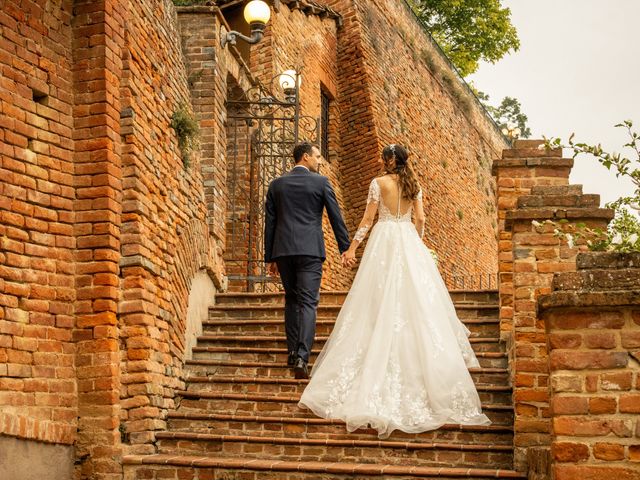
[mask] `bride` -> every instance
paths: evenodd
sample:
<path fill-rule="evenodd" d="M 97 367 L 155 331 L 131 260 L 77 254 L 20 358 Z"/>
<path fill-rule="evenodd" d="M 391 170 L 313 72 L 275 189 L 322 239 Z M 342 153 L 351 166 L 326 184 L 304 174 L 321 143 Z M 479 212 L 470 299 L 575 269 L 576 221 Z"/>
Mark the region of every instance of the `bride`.
<path fill-rule="evenodd" d="M 373 223 L 377 211 L 378 221 L 373 228 L 351 289 L 337 318 L 334 329 L 314 365 L 310 382 L 301 396 L 299 405 L 310 409 L 320 417 L 344 420 L 349 431 L 370 426 L 377 430 L 380 438 L 386 438 L 396 429 L 409 433 L 436 429 L 445 424 L 486 425 L 491 422 L 482 412 L 479 398 L 468 369 L 479 365 L 468 339 L 469 331 L 458 319 L 446 287 L 428 250 L 421 240 L 424 224 L 422 193 L 408 161 L 408 151 L 399 144 L 384 147 L 382 158 L 386 174 L 373 180 L 370 185 L 365 213 L 347 255 L 348 259 L 355 259 L 355 252 Z M 414 210 L 415 225 L 410 221 Z"/>

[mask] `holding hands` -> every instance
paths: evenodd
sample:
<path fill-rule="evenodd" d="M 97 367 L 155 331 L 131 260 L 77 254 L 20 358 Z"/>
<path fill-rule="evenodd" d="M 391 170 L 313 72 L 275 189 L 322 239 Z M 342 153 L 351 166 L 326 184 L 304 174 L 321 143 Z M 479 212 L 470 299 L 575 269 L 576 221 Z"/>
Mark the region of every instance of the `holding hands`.
<path fill-rule="evenodd" d="M 349 268 L 353 267 L 356 263 L 355 249 L 353 247 L 353 243 L 352 246 L 346 251 L 341 255 L 342 262 L 342 266 L 345 267 Z"/>

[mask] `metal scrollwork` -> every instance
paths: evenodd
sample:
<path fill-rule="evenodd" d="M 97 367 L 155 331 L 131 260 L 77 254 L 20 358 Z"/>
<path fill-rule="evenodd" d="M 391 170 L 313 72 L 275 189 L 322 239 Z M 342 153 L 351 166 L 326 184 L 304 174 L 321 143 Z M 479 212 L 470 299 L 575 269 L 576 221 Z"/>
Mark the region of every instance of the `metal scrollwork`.
<path fill-rule="evenodd" d="M 267 290 L 274 280 L 268 277 L 263 259 L 264 237 L 264 202 L 269 183 L 293 167 L 292 151 L 295 144 L 302 140 L 317 143 L 319 136 L 319 119 L 301 114 L 299 101 L 300 75 L 291 69 L 272 79 L 269 86 L 259 84 L 227 101 L 227 131 L 228 137 L 227 166 L 228 205 L 227 212 L 227 246 L 225 256 L 230 283 L 247 291 Z"/>

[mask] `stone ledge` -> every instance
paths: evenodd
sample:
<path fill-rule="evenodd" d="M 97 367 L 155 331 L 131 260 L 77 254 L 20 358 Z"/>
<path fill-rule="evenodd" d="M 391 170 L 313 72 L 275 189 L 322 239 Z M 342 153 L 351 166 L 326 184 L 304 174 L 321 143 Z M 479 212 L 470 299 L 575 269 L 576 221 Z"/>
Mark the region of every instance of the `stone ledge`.
<path fill-rule="evenodd" d="M 570 169 L 573 167 L 574 163 L 573 159 L 568 159 L 560 157 L 551 157 L 546 154 L 543 157 L 523 156 L 508 158 L 497 159 L 493 161 L 492 168 L 492 174 L 496 175 L 499 168 L 530 168 L 539 167 L 563 169 Z"/>
<path fill-rule="evenodd" d="M 207 2 L 211 4 L 206 4 L 183 6 L 175 6 L 176 12 L 183 14 L 196 13 L 214 13 L 219 10 L 218 6 L 214 5 L 214 2 Z"/>
<path fill-rule="evenodd" d="M 540 311 L 558 308 L 587 307 L 606 307 L 635 306 L 640 305 L 640 289 L 630 291 L 608 290 L 593 292 L 571 291 L 558 291 L 539 297 L 538 306 Z"/>
<path fill-rule="evenodd" d="M 576 263 L 578 270 L 603 269 L 640 268 L 640 253 L 626 253 L 604 252 L 584 252 L 577 255 Z"/>
<path fill-rule="evenodd" d="M 557 274 L 553 280 L 553 286 L 554 290 L 564 290 L 597 291 L 606 290 L 610 291 L 629 290 L 640 290 L 640 269 L 591 269 L 574 272 L 568 272 Z"/>
<path fill-rule="evenodd" d="M 518 198 L 518 208 L 527 207 L 599 207 L 601 197 L 597 194 L 573 194 L 565 193 L 563 194 L 543 194 L 523 195 Z"/>
<path fill-rule="evenodd" d="M 515 221 L 550 220 L 560 220 L 564 219 L 571 220 L 601 220 L 610 221 L 614 216 L 614 210 L 603 208 L 590 208 L 586 207 L 580 208 L 559 208 L 548 207 L 544 208 L 530 208 L 506 211 L 505 229 L 509 229 Z"/>
<path fill-rule="evenodd" d="M 581 195 L 583 192 L 583 185 L 579 184 L 575 185 L 537 185 L 532 187 L 530 194 L 533 195 Z"/>
<path fill-rule="evenodd" d="M 531 144 L 531 146 L 527 146 L 523 148 L 503 149 L 502 156 L 503 159 L 510 158 L 535 157 L 547 157 L 562 158 L 562 149 L 540 149 L 538 144 Z"/>

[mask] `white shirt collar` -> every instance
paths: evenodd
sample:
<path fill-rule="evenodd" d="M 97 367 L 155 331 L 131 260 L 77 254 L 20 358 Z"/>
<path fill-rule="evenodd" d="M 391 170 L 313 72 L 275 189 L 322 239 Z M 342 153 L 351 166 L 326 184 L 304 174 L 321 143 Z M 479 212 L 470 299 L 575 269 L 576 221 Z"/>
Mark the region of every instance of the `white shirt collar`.
<path fill-rule="evenodd" d="M 307 170 L 308 171 L 309 171 L 311 170 L 307 167 L 303 165 L 296 165 L 292 168 L 296 169 L 294 168 L 303 168 Z"/>

